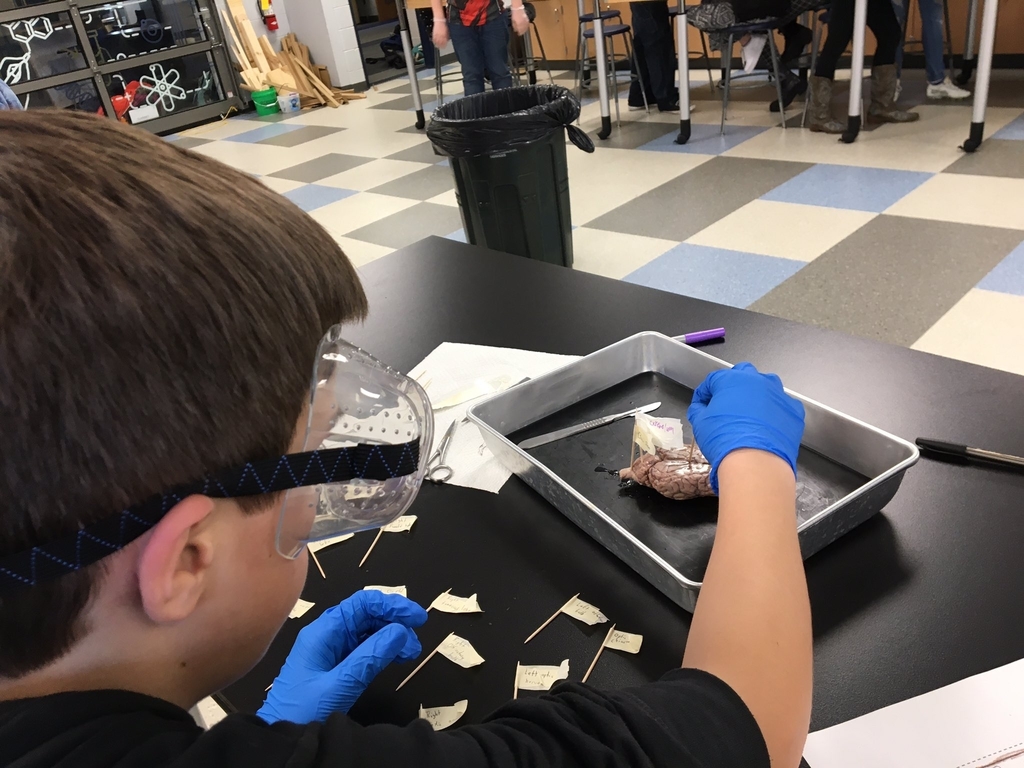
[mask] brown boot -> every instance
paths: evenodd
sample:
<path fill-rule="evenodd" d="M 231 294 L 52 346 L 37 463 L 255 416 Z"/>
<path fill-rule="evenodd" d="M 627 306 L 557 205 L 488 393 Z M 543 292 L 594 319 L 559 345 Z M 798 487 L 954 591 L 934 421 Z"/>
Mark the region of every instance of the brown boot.
<path fill-rule="evenodd" d="M 871 102 L 868 110 L 867 121 L 873 123 L 907 123 L 917 121 L 920 117 L 919 113 L 901 110 L 896 105 L 897 73 L 895 64 L 872 67 L 872 75 Z"/>
<path fill-rule="evenodd" d="M 809 78 L 807 120 L 807 127 L 813 132 L 822 132 L 830 134 L 838 134 L 844 132 L 845 126 L 833 117 L 831 111 L 831 104 L 833 81 L 812 74 Z"/>

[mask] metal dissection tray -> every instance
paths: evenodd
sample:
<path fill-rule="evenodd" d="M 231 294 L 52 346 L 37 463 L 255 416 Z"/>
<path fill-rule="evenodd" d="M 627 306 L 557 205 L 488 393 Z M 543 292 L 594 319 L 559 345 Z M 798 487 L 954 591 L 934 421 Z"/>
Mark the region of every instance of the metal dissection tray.
<path fill-rule="evenodd" d="M 716 529 L 717 499 L 672 501 L 643 486 L 620 488 L 616 477 L 594 470 L 598 465 L 619 469 L 629 464 L 633 419 L 628 419 L 524 452 L 518 445 L 521 440 L 657 400 L 663 403 L 657 415 L 684 418 L 694 389 L 709 373 L 730 364 L 661 334 L 646 331 L 611 345 L 562 368 L 515 387 L 469 409 L 469 419 L 479 427 L 488 446 L 499 460 L 554 506 L 681 607 L 692 611 L 707 566 Z M 802 555 L 807 558 L 881 510 L 894 496 L 907 469 L 920 458 L 916 445 L 792 392 L 806 407 L 806 427 L 798 462 L 797 516 Z"/>

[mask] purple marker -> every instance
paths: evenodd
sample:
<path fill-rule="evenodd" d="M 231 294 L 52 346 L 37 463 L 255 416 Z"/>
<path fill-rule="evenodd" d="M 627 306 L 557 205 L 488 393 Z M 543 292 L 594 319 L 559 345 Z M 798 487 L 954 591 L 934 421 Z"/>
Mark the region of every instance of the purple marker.
<path fill-rule="evenodd" d="M 689 345 L 693 345 L 700 344 L 719 339 L 724 339 L 726 334 L 725 327 L 718 328 L 689 333 L 673 337 L 674 339 Z"/>

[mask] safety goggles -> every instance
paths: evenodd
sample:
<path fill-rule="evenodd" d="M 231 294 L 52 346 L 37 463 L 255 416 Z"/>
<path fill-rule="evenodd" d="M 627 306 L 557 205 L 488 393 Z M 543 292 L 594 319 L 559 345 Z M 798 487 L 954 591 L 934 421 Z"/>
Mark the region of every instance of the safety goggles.
<path fill-rule="evenodd" d="M 24 551 L 0 557 L 0 595 L 74 572 L 119 551 L 156 525 L 179 501 L 195 493 L 215 498 L 234 498 L 286 491 L 279 515 L 276 537 L 276 550 L 284 557 L 295 559 L 310 542 L 386 525 L 404 513 L 413 502 L 424 479 L 433 433 L 432 411 L 426 394 L 416 382 L 384 365 L 370 355 L 341 339 L 341 326 L 333 326 L 319 343 L 307 405 L 306 431 L 302 452 L 247 463 L 243 466 L 221 471 L 153 496 L 114 515 Z"/>

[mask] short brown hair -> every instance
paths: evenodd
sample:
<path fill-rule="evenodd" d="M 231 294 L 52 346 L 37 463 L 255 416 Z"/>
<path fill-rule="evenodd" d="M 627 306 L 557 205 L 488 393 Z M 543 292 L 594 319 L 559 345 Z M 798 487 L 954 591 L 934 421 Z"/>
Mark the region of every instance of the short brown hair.
<path fill-rule="evenodd" d="M 286 452 L 308 390 L 317 343 L 329 326 L 366 315 L 366 300 L 354 269 L 334 240 L 307 215 L 252 177 L 135 128 L 81 113 L 42 110 L 33 112 L 0 112 L 0 420 L 4 451 L 0 471 L 0 556 L 21 551 L 110 515 L 149 496 L 217 470 Z M 62 656 L 86 630 L 81 619 L 103 564 L 0 598 L 0 677 L 19 677 Z"/>

